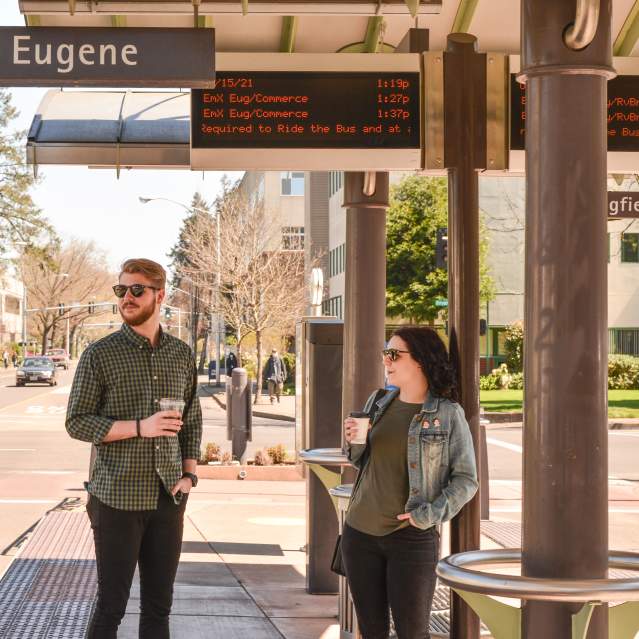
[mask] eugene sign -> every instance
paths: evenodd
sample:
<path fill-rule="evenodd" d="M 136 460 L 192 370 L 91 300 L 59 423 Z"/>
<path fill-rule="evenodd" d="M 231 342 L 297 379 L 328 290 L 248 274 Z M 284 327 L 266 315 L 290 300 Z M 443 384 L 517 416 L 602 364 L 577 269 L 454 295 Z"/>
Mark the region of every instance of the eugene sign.
<path fill-rule="evenodd" d="M 70 86 L 211 88 L 215 79 L 214 50 L 214 30 L 205 28 L 142 28 L 40 27 L 28 28 L 0 27 L 0 86 Z"/>

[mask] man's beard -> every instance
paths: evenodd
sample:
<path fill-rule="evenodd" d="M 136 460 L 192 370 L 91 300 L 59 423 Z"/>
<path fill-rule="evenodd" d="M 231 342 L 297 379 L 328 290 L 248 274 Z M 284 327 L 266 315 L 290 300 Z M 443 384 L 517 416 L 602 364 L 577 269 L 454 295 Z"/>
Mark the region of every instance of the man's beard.
<path fill-rule="evenodd" d="M 136 310 L 137 314 L 129 318 L 125 317 L 122 311 L 124 309 L 119 309 L 122 318 L 124 322 L 130 326 L 138 326 L 142 324 L 152 317 L 155 310 L 155 298 L 148 306 L 142 307 L 138 306 Z"/>

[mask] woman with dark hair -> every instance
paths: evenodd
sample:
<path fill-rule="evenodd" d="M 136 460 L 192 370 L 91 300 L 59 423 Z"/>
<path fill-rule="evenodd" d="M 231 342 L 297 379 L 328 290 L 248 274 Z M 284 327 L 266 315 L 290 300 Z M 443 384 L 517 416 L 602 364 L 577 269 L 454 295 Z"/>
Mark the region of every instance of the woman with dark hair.
<path fill-rule="evenodd" d="M 345 419 L 344 428 L 350 461 L 359 469 L 345 522 L 341 545 L 343 560 L 363 639 L 386 639 L 390 633 L 389 607 L 392 614 L 398 639 L 428 639 L 430 610 L 436 582 L 435 569 L 439 554 L 439 536 L 437 525 L 449 520 L 473 497 L 478 487 L 473 443 L 463 410 L 458 403 L 455 378 L 445 346 L 435 331 L 429 328 L 405 326 L 395 331 L 382 355 L 388 383 L 397 388 L 390 391 L 377 391 L 371 395 L 363 411 L 372 416 L 366 444 L 351 443 L 358 424 L 351 418 Z"/>

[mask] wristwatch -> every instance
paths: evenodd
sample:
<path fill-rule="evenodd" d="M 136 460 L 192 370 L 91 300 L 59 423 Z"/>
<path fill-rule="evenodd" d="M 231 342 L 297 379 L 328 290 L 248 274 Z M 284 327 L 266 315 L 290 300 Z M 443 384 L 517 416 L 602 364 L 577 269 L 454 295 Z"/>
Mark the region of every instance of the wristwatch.
<path fill-rule="evenodd" d="M 188 478 L 191 480 L 193 488 L 194 487 L 196 487 L 198 483 L 198 476 L 193 473 L 188 472 L 184 472 L 183 471 L 182 478 Z"/>

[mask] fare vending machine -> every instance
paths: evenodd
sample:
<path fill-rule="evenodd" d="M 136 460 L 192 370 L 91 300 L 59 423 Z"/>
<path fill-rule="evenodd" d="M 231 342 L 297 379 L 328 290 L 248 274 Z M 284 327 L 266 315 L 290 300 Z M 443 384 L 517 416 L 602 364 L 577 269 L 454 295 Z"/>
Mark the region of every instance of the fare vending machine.
<path fill-rule="evenodd" d="M 298 451 L 303 449 L 342 448 L 342 417 L 341 412 L 342 378 L 343 322 L 335 318 L 325 317 L 303 318 L 296 326 L 296 445 Z M 333 593 L 338 592 L 338 577 L 330 569 L 335 540 L 338 534 L 338 522 L 335 507 L 327 490 L 315 473 L 306 468 L 307 494 L 307 591 L 312 594 Z"/>

